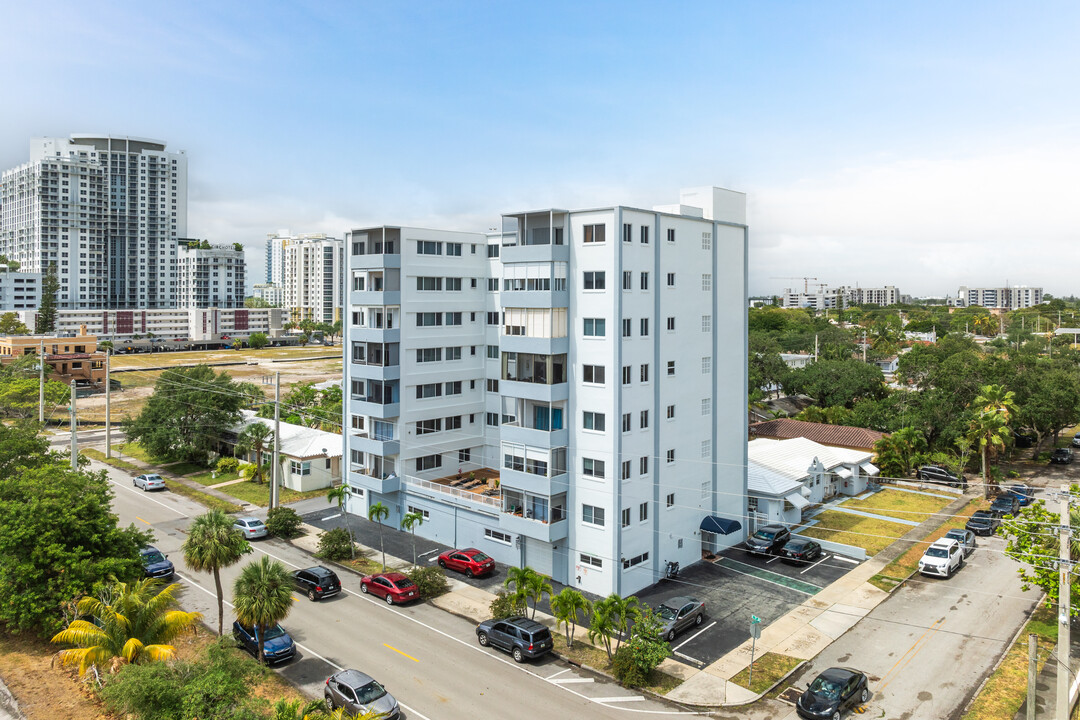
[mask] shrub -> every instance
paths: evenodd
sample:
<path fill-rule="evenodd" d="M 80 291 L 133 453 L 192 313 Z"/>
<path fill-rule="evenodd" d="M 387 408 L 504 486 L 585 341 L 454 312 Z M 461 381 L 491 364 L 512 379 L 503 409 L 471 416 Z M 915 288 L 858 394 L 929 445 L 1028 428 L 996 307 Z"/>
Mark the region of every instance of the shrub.
<path fill-rule="evenodd" d="M 238 471 L 240 463 L 239 459 L 234 457 L 223 457 L 218 460 L 216 467 L 217 472 L 222 474 L 235 473 Z"/>
<path fill-rule="evenodd" d="M 1020 478 L 1020 474 L 1019 472 L 1014 470 L 1010 470 L 1007 474 L 1007 478 L 1013 479 Z"/>
<path fill-rule="evenodd" d="M 449 584 L 442 568 L 437 566 L 428 566 L 426 567 L 415 567 L 406 574 L 417 586 L 422 599 L 427 599 L 439 596 L 449 590 Z"/>
<path fill-rule="evenodd" d="M 660 621 L 650 609 L 645 609 L 634 625 L 631 638 L 620 645 L 613 658 L 612 669 L 614 676 L 626 687 L 639 687 L 647 683 L 650 674 L 671 652 L 668 643 L 662 638 Z"/>
<path fill-rule="evenodd" d="M 524 614 L 527 608 L 525 599 L 501 589 L 497 593 L 495 598 L 491 602 L 489 608 L 493 618 L 498 619 Z"/>
<path fill-rule="evenodd" d="M 269 510 L 266 522 L 267 529 L 270 534 L 285 539 L 297 537 L 304 533 L 301 529 L 302 519 L 292 508 L 284 507 L 277 507 Z"/>
<path fill-rule="evenodd" d="M 349 560 L 352 556 L 352 541 L 351 534 L 344 528 L 335 528 L 320 534 L 316 556 L 325 559 L 335 561 Z"/>

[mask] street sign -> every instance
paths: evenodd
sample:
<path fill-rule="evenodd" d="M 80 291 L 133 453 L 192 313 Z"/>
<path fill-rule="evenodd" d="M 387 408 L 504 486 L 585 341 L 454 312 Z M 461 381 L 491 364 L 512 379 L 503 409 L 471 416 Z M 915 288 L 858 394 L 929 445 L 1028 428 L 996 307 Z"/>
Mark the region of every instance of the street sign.
<path fill-rule="evenodd" d="M 754 625 L 761 623 L 761 619 L 759 618 L 755 615 L 751 615 L 751 624 Z"/>
<path fill-rule="evenodd" d="M 759 639 L 761 635 L 761 626 L 758 624 L 751 624 L 750 631 L 751 629 L 751 635 L 754 640 Z"/>

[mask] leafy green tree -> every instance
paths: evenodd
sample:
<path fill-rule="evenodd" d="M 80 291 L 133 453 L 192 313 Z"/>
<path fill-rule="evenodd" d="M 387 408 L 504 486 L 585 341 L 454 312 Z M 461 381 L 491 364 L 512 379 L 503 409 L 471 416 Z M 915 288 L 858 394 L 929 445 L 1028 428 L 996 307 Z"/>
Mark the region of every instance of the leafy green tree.
<path fill-rule="evenodd" d="M 267 453 L 272 449 L 274 440 L 274 431 L 270 426 L 258 420 L 254 420 L 241 431 L 238 437 L 236 449 L 242 456 L 254 451 L 256 457 L 252 479 L 259 483 L 265 479 L 264 472 L 263 455 Z"/>
<path fill-rule="evenodd" d="M 300 334 L 298 341 L 301 347 L 305 347 L 310 341 L 310 335 L 305 332 Z"/>
<path fill-rule="evenodd" d="M 1017 412 L 1012 417 L 1014 426 L 1036 436 L 1032 458 L 1036 459 L 1048 440 L 1055 444 L 1061 431 L 1080 422 L 1080 379 L 1075 369 L 1062 362 L 1039 359 L 1016 374 L 1013 384 L 1016 388 L 1016 398 Z"/>
<path fill-rule="evenodd" d="M 968 438 L 973 446 L 979 448 L 981 463 L 981 473 L 984 491 L 984 498 L 989 498 L 991 494 L 991 485 L 993 480 L 988 471 L 988 456 L 997 449 L 1004 448 L 1005 440 L 1010 434 L 1005 413 L 995 410 L 986 410 L 975 416 L 969 424 Z"/>
<path fill-rule="evenodd" d="M 383 521 L 389 517 L 390 509 L 381 502 L 377 502 L 369 507 L 368 514 L 368 520 L 379 524 L 380 549 L 382 553 L 382 562 L 383 572 L 386 568 L 384 542 L 383 537 Z"/>
<path fill-rule="evenodd" d="M 345 519 L 347 531 L 351 540 L 353 536 L 349 516 L 347 509 L 347 502 L 350 492 L 348 484 L 343 483 L 335 487 L 328 489 L 326 496 L 328 502 L 332 504 L 336 504 Z M 351 549 L 351 557 L 355 560 L 355 545 L 350 541 L 349 545 Z"/>
<path fill-rule="evenodd" d="M 303 520 L 295 510 L 289 507 L 278 506 L 269 510 L 267 514 L 266 526 L 268 533 L 281 538 L 288 539 L 297 537 L 303 534 L 301 527 Z"/>
<path fill-rule="evenodd" d="M 234 583 L 234 609 L 240 623 L 255 630 L 258 637 L 258 661 L 265 662 L 264 641 L 265 633 L 288 616 L 293 604 L 292 591 L 294 582 L 292 576 L 282 563 L 264 555 L 244 567 Z"/>
<path fill-rule="evenodd" d="M 252 296 L 244 299 L 244 308 L 266 308 L 271 307 L 270 303 L 263 298 Z"/>
<path fill-rule="evenodd" d="M 25 355 L 8 364 L 0 365 L 0 415 L 10 418 L 24 419 L 37 418 L 39 407 L 39 387 L 40 359 L 35 355 Z M 67 405 L 70 399 L 70 387 L 64 383 L 48 379 L 53 369 L 46 364 L 45 403 L 47 411 Z"/>
<path fill-rule="evenodd" d="M 58 462 L 53 452 L 27 458 L 10 455 L 33 444 L 25 428 L 0 431 L 0 466 L 11 470 L 0 483 L 0 623 L 10 632 L 35 631 L 48 638 L 60 629 L 61 606 L 71 599 L 96 592 L 108 577 L 126 582 L 144 576 L 138 549 L 153 542 L 151 533 L 138 531 L 133 525 L 121 530 L 111 509 L 112 487 L 104 472 L 73 471 L 66 460 Z"/>
<path fill-rule="evenodd" d="M 234 242 L 232 246 L 235 251 L 239 252 L 243 252 L 244 248 L 243 244 L 239 242 Z"/>
<path fill-rule="evenodd" d="M 631 636 L 615 653 L 613 664 L 613 671 L 617 679 L 626 687 L 639 687 L 646 684 L 651 673 L 663 660 L 671 655 L 671 650 L 662 633 L 662 623 L 650 608 L 644 608 L 633 625 Z"/>
<path fill-rule="evenodd" d="M 553 615 L 556 619 L 556 629 L 561 623 L 565 630 L 568 648 L 572 646 L 578 622 L 588 620 L 593 611 L 592 604 L 580 591 L 570 587 L 564 587 L 560 592 L 549 599 Z"/>
<path fill-rule="evenodd" d="M 220 575 L 220 569 L 237 564 L 243 555 L 252 552 L 250 545 L 241 532 L 233 526 L 233 519 L 220 510 L 213 510 L 195 518 L 188 529 L 188 535 L 181 548 L 187 565 L 197 572 L 211 572 L 214 578 L 219 620 L 218 627 L 219 636 L 223 635 L 223 606 L 224 598 Z"/>
<path fill-rule="evenodd" d="M 355 559 L 355 546 L 351 534 L 344 528 L 339 527 L 320 533 L 316 556 L 330 560 L 339 561 L 351 558 Z"/>
<path fill-rule="evenodd" d="M 911 471 L 915 455 L 926 450 L 927 446 L 925 438 L 920 431 L 913 427 L 906 427 L 880 439 L 875 443 L 874 448 L 876 455 L 875 462 L 880 467 L 883 477 L 906 477 Z"/>
<path fill-rule="evenodd" d="M 15 335 L 28 335 L 30 332 L 26 325 L 19 320 L 16 312 L 7 312 L 0 315 L 0 335 L 8 336 Z"/>
<path fill-rule="evenodd" d="M 998 532 L 1007 539 L 1006 555 L 1021 563 L 1018 573 L 1026 590 L 1033 586 L 1040 588 L 1045 594 L 1045 603 L 1048 608 L 1057 608 L 1060 599 L 1059 572 L 1055 559 L 1059 556 L 1059 537 L 1048 530 L 1060 525 L 1060 513 L 1049 511 L 1044 500 L 1040 499 L 1027 507 L 1022 508 L 1018 516 L 1001 526 Z M 1070 510 L 1069 524 L 1074 530 L 1070 546 L 1070 559 L 1074 562 L 1080 559 L 1080 541 L 1074 529 L 1080 526 L 1080 508 L 1073 506 Z M 1070 609 L 1073 616 L 1080 614 L 1080 583 L 1072 582 L 1070 586 Z M 1073 484 L 1069 491 L 1075 496 L 1080 490 L 1080 486 Z"/>
<path fill-rule="evenodd" d="M 269 344 L 269 339 L 265 333 L 257 332 L 251 334 L 248 339 L 248 344 L 249 348 L 256 350 L 264 348 Z"/>
<path fill-rule="evenodd" d="M 78 619 L 73 620 L 66 628 L 52 637 L 51 642 L 77 646 L 57 653 L 62 665 L 75 664 L 81 676 L 93 665 L 104 671 L 107 664 L 115 671 L 119 664 L 173 659 L 176 649 L 169 643 L 181 633 L 195 628 L 202 614 L 175 609 L 178 605 L 174 595 L 180 586 L 174 583 L 160 590 L 160 581 L 148 578 L 129 583 L 117 582 L 110 590 L 111 598 L 104 600 L 86 595 L 77 602 Z"/>
<path fill-rule="evenodd" d="M 883 397 L 886 391 L 881 371 L 876 366 L 853 360 L 820 360 L 803 368 L 795 369 L 789 374 L 786 386 L 788 390 L 808 395 L 816 399 L 819 405 L 825 407 L 836 406 L 853 407 L 858 400 L 865 398 L 877 399 Z"/>
<path fill-rule="evenodd" d="M 412 534 L 412 539 L 414 558 L 414 566 L 417 566 L 417 558 L 415 538 L 415 527 L 423 524 L 424 520 L 423 514 L 419 512 L 408 512 L 403 516 L 401 524 L 402 529 Z"/>
<path fill-rule="evenodd" d="M 99 350 L 104 350 L 109 355 L 114 354 L 114 343 L 111 341 L 102 341 L 97 344 Z"/>
<path fill-rule="evenodd" d="M 60 288 L 60 284 L 57 274 L 57 267 L 55 263 L 51 263 L 42 281 L 41 290 L 41 299 L 38 306 L 35 324 L 35 334 L 46 334 L 54 332 L 57 312 L 57 302 L 56 295 Z"/>
<path fill-rule="evenodd" d="M 239 422 L 244 397 L 227 372 L 217 373 L 207 365 L 186 368 L 175 368 L 164 371 L 156 383 L 154 391 L 138 416 L 124 421 L 122 425 L 129 442 L 138 442 L 151 456 L 205 463 L 210 453 L 219 447 L 220 439 L 227 430 Z"/>

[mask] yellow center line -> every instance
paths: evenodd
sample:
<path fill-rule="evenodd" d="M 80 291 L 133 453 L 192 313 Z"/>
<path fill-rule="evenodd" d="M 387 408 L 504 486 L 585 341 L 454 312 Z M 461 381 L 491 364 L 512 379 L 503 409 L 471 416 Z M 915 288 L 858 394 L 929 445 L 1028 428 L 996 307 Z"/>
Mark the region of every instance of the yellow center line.
<path fill-rule="evenodd" d="M 901 663 L 905 666 L 926 644 L 922 642 L 929 635 L 936 632 L 944 622 L 944 617 L 931 625 L 923 634 L 896 662 L 892 668 L 883 676 L 883 680 L 895 671 L 902 669 Z M 881 692 L 896 677 L 894 675 L 883 683 L 878 686 L 877 692 Z M 923 643 L 921 647 L 919 643 Z"/>
<path fill-rule="evenodd" d="M 382 644 L 386 647 L 391 650 L 418 663 L 419 661 L 418 659 L 404 652 L 385 643 Z"/>
<path fill-rule="evenodd" d="M 140 517 L 136 516 L 136 519 L 140 521 L 149 526 L 150 525 L 152 525 L 150 523 Z"/>

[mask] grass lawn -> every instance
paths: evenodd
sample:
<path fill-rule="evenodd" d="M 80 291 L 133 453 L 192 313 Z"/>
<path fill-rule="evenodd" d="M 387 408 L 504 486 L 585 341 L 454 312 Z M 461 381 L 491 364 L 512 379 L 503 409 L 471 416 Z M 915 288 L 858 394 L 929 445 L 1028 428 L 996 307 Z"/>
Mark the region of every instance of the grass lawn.
<path fill-rule="evenodd" d="M 208 486 L 239 479 L 240 475 L 237 473 L 215 473 L 215 471 L 207 470 L 207 471 L 193 475 L 186 476 L 186 479 L 191 480 L 205 486 Z"/>
<path fill-rule="evenodd" d="M 748 667 L 731 678 L 731 682 L 748 689 L 755 694 L 762 693 L 779 681 L 802 662 L 800 659 L 776 653 L 769 652 L 755 659 L 753 666 L 753 684 L 748 684 L 750 672 Z"/>
<path fill-rule="evenodd" d="M 269 484 L 248 481 L 220 488 L 220 491 L 245 502 L 265 508 L 269 503 Z M 327 489 L 299 492 L 286 488 L 280 488 L 280 502 L 284 504 L 308 498 L 325 496 Z"/>
<path fill-rule="evenodd" d="M 867 551 L 868 556 L 874 555 L 890 545 L 910 530 L 911 526 L 828 510 L 817 515 L 818 524 L 798 531 L 800 535 L 861 547 Z"/>
<path fill-rule="evenodd" d="M 894 489 L 885 489 L 865 499 L 852 499 L 843 503 L 843 507 L 918 522 L 925 522 L 956 498 L 933 497 Z"/>
<path fill-rule="evenodd" d="M 563 658 L 610 674 L 612 670 L 605 650 L 594 646 L 582 640 L 587 634 L 587 630 L 579 625 L 576 630 L 573 648 L 567 648 L 565 633 L 561 632 L 553 632 L 554 642 L 554 652 Z M 679 686 L 683 680 L 654 669 L 648 678 L 648 682 L 642 689 L 648 690 L 659 695 L 664 695 Z"/>
<path fill-rule="evenodd" d="M 170 464 L 160 464 L 157 466 L 175 475 L 183 476 L 195 473 L 199 473 L 208 470 L 207 466 L 189 462 L 178 462 Z"/>
<path fill-rule="evenodd" d="M 349 560 L 341 561 L 342 564 L 352 569 L 365 575 L 370 575 L 383 572 L 383 568 L 382 563 L 360 555 L 359 554 L 355 560 Z"/>
<path fill-rule="evenodd" d="M 112 445 L 113 452 L 128 456 L 147 463 L 157 464 L 137 442 L 129 442 Z"/>
<path fill-rule="evenodd" d="M 982 690 L 972 703 L 970 711 L 963 716 L 963 720 L 1011 720 L 1019 710 L 1026 698 L 1028 665 L 1028 633 L 1038 634 L 1037 646 L 1038 664 L 1040 670 L 1053 651 L 1057 638 L 1057 626 L 1054 611 L 1041 604 L 999 666 L 988 679 Z"/>
<path fill-rule="evenodd" d="M 104 463 L 121 470 L 132 473 L 133 475 L 142 474 L 142 468 L 133 464 L 115 457 L 111 458 L 106 458 L 105 453 L 96 449 L 88 448 L 80 451 L 81 454 Z"/>
<path fill-rule="evenodd" d="M 226 513 L 235 513 L 241 511 L 241 506 L 235 503 L 231 503 L 195 489 L 175 480 L 166 480 L 166 486 L 167 490 L 186 497 L 199 503 L 212 510 L 221 510 Z"/>

